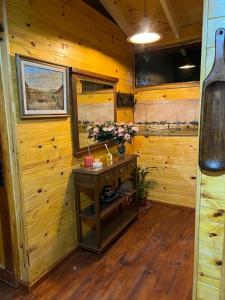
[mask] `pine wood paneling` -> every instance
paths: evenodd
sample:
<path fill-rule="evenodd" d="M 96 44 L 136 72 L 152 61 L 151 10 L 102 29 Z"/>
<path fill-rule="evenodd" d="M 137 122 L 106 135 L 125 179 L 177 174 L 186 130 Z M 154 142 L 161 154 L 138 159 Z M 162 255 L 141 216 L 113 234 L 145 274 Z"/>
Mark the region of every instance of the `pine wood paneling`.
<path fill-rule="evenodd" d="M 82 158 L 78 159 L 73 158 L 73 137 L 75 133 L 70 118 L 39 119 L 31 120 L 20 120 L 19 113 L 18 97 L 15 64 L 15 53 L 21 54 L 56 63 L 119 78 L 117 89 L 124 92 L 132 92 L 133 76 L 133 54 L 132 47 L 126 42 L 126 38 L 117 26 L 95 11 L 81 0 L 72 1 L 52 0 L 47 1 L 9 0 L 7 4 L 10 42 L 10 51 L 14 84 L 14 97 L 17 114 L 17 128 L 19 147 L 19 157 L 22 180 L 23 198 L 25 214 L 24 218 L 27 242 L 26 252 L 28 259 L 29 276 L 28 283 L 33 283 L 66 255 L 76 247 L 76 232 L 74 202 L 73 179 L 71 173 L 71 167 L 80 165 Z M 118 120 L 133 121 L 132 110 L 118 109 Z M 101 157 L 104 152 L 98 151 L 94 154 Z"/>
<path fill-rule="evenodd" d="M 220 293 L 220 289 L 212 287 L 212 286 L 199 282 L 197 286 L 197 300 L 214 300 L 219 299 Z"/>
<path fill-rule="evenodd" d="M 224 218 L 225 207 L 224 203 L 225 195 L 225 175 L 221 172 L 216 172 L 212 173 L 199 170 L 198 175 L 198 191 L 197 198 L 196 227 L 195 265 L 196 273 L 194 284 L 194 298 L 207 300 L 212 299 L 217 300 L 224 299 L 224 280 L 222 277 L 224 266 Z M 202 56 L 201 84 L 209 73 L 213 64 L 215 52 L 215 32 L 217 28 L 225 26 L 225 18 L 224 1 L 205 0 L 204 17 Z"/>
<path fill-rule="evenodd" d="M 196 182 L 197 150 L 197 145 L 198 139 L 196 136 L 192 137 L 178 136 L 180 137 L 170 136 L 151 136 L 147 138 L 139 136 L 135 138 L 133 145 L 135 152 L 140 155 L 139 162 L 140 165 L 146 167 L 148 166 L 157 167 L 157 169 L 152 170 L 148 178 L 151 182 L 148 195 L 149 199 L 191 207 L 195 207 Z M 167 85 L 163 88 L 162 86 L 142 89 L 136 89 L 136 99 L 141 102 L 155 100 L 165 100 L 199 99 L 199 83 L 186 83 L 184 84 L 179 84 Z"/>

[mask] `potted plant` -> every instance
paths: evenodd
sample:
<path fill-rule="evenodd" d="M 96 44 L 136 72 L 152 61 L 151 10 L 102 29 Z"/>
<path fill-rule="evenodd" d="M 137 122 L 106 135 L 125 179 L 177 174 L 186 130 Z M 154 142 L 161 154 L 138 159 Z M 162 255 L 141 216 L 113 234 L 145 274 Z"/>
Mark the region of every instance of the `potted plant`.
<path fill-rule="evenodd" d="M 139 207 L 146 208 L 148 208 L 152 206 L 152 201 L 147 199 L 146 196 L 147 198 L 148 189 L 150 185 L 150 180 L 146 180 L 146 176 L 150 173 L 150 170 L 154 168 L 154 169 L 157 167 L 139 167 L 138 170 L 138 193 Z"/>

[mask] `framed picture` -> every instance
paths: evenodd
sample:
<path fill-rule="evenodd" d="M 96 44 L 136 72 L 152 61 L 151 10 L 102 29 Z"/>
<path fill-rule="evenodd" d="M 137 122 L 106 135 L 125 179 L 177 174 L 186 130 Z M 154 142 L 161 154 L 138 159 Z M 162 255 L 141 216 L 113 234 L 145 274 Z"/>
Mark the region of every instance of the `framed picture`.
<path fill-rule="evenodd" d="M 17 72 L 20 103 L 21 114 L 21 118 L 48 117 L 63 117 L 68 116 L 68 100 L 70 95 L 69 74 L 69 68 L 63 66 L 52 64 L 42 61 L 22 56 L 16 53 Z"/>

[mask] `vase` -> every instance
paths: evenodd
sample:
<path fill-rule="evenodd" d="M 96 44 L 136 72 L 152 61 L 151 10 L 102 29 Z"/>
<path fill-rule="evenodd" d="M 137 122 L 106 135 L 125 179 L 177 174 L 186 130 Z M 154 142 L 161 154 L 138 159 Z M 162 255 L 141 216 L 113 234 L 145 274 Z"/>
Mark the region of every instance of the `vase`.
<path fill-rule="evenodd" d="M 118 144 L 117 148 L 119 157 L 120 159 L 124 159 L 125 155 L 126 148 L 124 144 L 125 143 L 120 143 L 122 144 Z"/>

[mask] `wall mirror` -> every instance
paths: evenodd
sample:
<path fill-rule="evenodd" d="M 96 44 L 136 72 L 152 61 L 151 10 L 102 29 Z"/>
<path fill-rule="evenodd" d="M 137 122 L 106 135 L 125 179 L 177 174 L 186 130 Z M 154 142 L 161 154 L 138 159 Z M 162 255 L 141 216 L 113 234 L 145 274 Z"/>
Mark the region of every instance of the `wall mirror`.
<path fill-rule="evenodd" d="M 118 80 L 117 78 L 105 76 L 89 72 L 78 70 L 72 69 L 72 93 L 73 97 L 74 119 L 75 131 L 74 135 L 75 145 L 75 155 L 79 155 L 88 150 L 88 146 L 91 149 L 96 149 L 103 146 L 105 143 L 94 142 L 88 138 L 87 127 L 91 124 L 98 121 L 109 121 L 116 122 L 116 84 Z"/>

